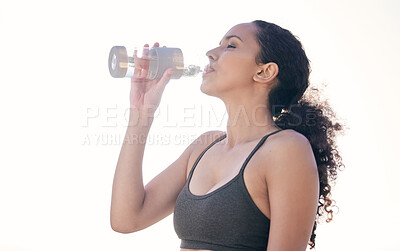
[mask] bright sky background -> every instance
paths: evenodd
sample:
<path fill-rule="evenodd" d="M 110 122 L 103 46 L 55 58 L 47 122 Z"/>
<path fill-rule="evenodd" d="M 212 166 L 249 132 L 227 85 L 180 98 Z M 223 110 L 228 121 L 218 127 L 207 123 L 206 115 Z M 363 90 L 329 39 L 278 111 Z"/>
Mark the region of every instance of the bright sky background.
<path fill-rule="evenodd" d="M 347 134 L 340 139 L 340 148 L 347 170 L 340 172 L 333 196 L 340 208 L 332 223 L 320 225 L 317 232 L 317 250 L 329 251 L 346 250 L 381 251 L 398 250 L 398 227 L 400 220 L 398 145 L 399 139 L 399 89 L 400 2 L 396 0 L 274 1 L 107 1 L 49 1 L 4 1 L 0 2 L 0 249 L 6 251 L 161 250 L 178 250 L 179 242 L 174 231 L 171 216 L 147 229 L 133 234 L 125 235 L 112 232 L 109 223 L 109 213 L 112 179 L 126 125 L 125 112 L 129 105 L 129 79 L 112 79 L 108 72 L 107 61 L 110 48 L 115 45 L 140 45 L 157 41 L 171 47 L 180 47 L 188 54 L 204 54 L 206 50 L 215 47 L 226 32 L 235 24 L 261 19 L 275 23 L 290 30 L 300 38 L 312 63 L 312 84 L 319 86 L 327 84 L 325 93 L 338 115 L 347 121 Z M 191 140 L 207 130 L 225 130 L 224 107 L 218 100 L 202 94 L 199 89 L 201 77 L 189 80 L 176 80 L 169 83 L 163 97 L 158 116 L 151 130 L 144 160 L 144 179 L 148 181 L 178 157 Z"/>

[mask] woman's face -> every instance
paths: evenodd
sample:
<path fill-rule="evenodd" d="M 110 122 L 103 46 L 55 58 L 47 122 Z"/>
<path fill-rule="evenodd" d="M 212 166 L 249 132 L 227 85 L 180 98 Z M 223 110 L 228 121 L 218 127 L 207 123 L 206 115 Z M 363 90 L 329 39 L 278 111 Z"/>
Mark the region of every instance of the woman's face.
<path fill-rule="evenodd" d="M 203 81 L 201 87 L 201 91 L 209 95 L 221 97 L 229 93 L 235 93 L 239 94 L 246 90 L 254 83 L 253 78 L 259 69 L 260 69 L 256 62 L 256 58 L 259 52 L 259 45 L 256 39 L 256 25 L 249 23 L 237 25 L 230 29 L 222 39 L 220 45 L 206 53 L 209 59 L 210 63 L 206 68 L 203 75 Z"/>

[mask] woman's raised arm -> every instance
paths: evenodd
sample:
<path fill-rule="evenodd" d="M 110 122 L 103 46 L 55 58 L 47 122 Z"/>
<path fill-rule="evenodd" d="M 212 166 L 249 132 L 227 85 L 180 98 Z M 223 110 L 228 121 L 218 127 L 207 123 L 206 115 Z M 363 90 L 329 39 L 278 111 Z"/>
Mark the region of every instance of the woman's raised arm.
<path fill-rule="evenodd" d="M 181 157 L 166 170 L 158 182 L 165 186 L 164 189 L 158 189 L 160 193 L 156 194 L 147 192 L 143 185 L 142 170 L 143 157 L 147 138 L 154 118 L 154 113 L 159 105 L 161 100 L 162 94 L 173 73 L 173 69 L 168 69 L 159 80 L 150 80 L 143 77 L 147 76 L 148 64 L 145 59 L 137 58 L 135 53 L 135 77 L 131 79 L 130 104 L 130 108 L 129 121 L 124 140 L 120 153 L 115 173 L 112 191 L 111 212 L 110 218 L 112 227 L 115 231 L 125 233 L 137 231 L 137 230 L 153 223 L 154 219 L 160 219 L 167 215 L 173 200 L 177 192 L 184 182 L 188 156 L 190 155 L 189 148 L 184 152 Z M 149 217 L 143 217 L 145 211 L 152 205 L 157 207 L 151 209 L 152 213 L 151 222 L 147 222 Z M 166 180 L 164 176 L 173 176 L 176 182 L 167 184 Z M 156 42 L 155 47 L 160 45 Z M 162 193 L 168 193 L 161 196 Z"/>
<path fill-rule="evenodd" d="M 127 128 L 125 137 L 118 160 L 113 183 L 110 219 L 113 230 L 123 233 L 127 233 L 134 232 L 147 227 L 157 222 L 172 213 L 176 200 L 186 181 L 188 164 L 192 152 L 196 153 L 203 148 L 215 138 L 216 132 L 208 132 L 202 135 L 188 146 L 179 158 L 153 179 L 144 188 L 142 172 L 142 164 L 146 142 L 150 128 L 154 118 L 154 113 L 159 105 L 163 91 L 172 74 L 172 69 L 167 70 L 160 80 L 150 80 L 139 77 L 147 75 L 146 61 L 140 63 L 136 57 L 135 62 L 143 68 L 134 73 L 140 78 L 132 78 L 131 82 L 129 123 Z M 159 46 L 157 42 L 154 46 Z"/>

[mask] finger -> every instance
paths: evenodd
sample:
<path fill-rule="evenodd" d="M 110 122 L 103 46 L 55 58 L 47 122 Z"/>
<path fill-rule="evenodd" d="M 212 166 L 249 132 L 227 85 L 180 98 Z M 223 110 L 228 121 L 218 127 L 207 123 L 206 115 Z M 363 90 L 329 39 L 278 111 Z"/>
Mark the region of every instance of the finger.
<path fill-rule="evenodd" d="M 135 67 L 134 69 L 134 73 L 133 77 L 139 77 L 141 72 L 141 70 L 138 64 L 139 59 L 137 55 L 138 52 L 136 48 L 135 47 L 133 55 L 135 64 L 134 67 Z"/>
<path fill-rule="evenodd" d="M 149 53 L 149 45 L 147 44 L 146 43 L 143 49 L 143 54 L 142 59 L 143 59 L 141 63 L 141 71 L 140 78 L 146 78 L 148 74 L 150 62 Z"/>
<path fill-rule="evenodd" d="M 148 76 L 143 73 L 143 68 L 146 68 L 146 59 L 148 56 L 148 51 L 149 45 L 147 44 L 145 44 L 141 52 L 141 55 L 138 55 L 138 51 L 135 47 L 134 52 L 134 65 L 135 63 L 134 76 L 132 77 L 140 79 L 147 77 Z"/>
<path fill-rule="evenodd" d="M 165 88 L 166 85 L 170 80 L 173 74 L 175 69 L 174 68 L 170 68 L 166 70 L 163 74 L 163 75 L 157 84 L 158 88 L 162 88 L 161 89 Z"/>
<path fill-rule="evenodd" d="M 145 44 L 143 48 L 142 54 L 142 58 L 147 58 L 149 54 L 149 45 L 147 44 Z"/>

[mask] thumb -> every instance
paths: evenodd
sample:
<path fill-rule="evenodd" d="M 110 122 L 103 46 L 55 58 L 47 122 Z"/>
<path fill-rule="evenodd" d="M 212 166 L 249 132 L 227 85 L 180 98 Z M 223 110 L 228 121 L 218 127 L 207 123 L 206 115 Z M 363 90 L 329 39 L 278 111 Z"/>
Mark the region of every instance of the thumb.
<path fill-rule="evenodd" d="M 160 85 L 158 86 L 164 88 L 171 78 L 174 72 L 174 68 L 170 68 L 166 70 L 163 74 L 163 75 L 159 81 L 157 85 Z"/>

